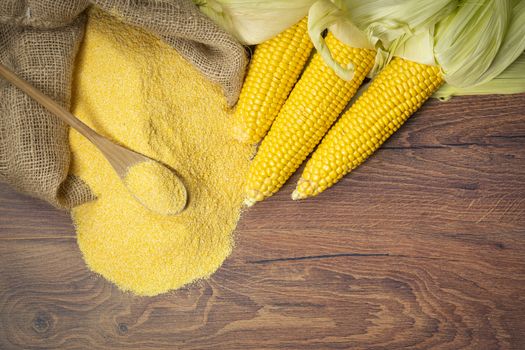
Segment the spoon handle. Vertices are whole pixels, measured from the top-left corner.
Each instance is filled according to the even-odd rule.
[[[70,126],[74,128],[93,143],[97,143],[100,137],[97,133],[64,108],[58,104],[52,99],[30,84],[16,75],[16,74],[0,63],[0,76],[1,76],[24,92]]]

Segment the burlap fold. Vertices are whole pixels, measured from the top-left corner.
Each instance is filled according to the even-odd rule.
[[[75,56],[83,35],[87,6],[95,5],[117,16],[127,23],[145,28],[161,37],[192,63],[208,78],[222,85],[228,102],[233,105],[238,97],[247,61],[245,50],[235,39],[223,31],[200,12],[191,0],[90,0],[25,0],[1,0],[0,5],[0,61],[35,86],[69,109],[71,79]],[[85,184],[79,179],[68,175],[70,157],[67,127],[30,98],[0,78],[0,181],[8,183],[20,191],[45,200],[59,208],[67,209],[93,199],[93,195]]]

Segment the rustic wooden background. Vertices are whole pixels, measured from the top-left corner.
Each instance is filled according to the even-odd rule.
[[[240,221],[235,252],[211,279],[154,299],[137,297],[122,292],[86,269],[76,244],[74,231],[67,213],[60,212],[39,201],[15,193],[5,185],[0,185],[0,349],[403,349],[525,349],[525,95],[510,97],[457,98],[446,104],[432,100],[368,162],[318,199],[295,203],[288,199],[293,185],[287,185],[278,195],[246,212]]]

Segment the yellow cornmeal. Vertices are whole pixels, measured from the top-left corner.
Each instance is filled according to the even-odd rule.
[[[252,148],[233,141],[231,137],[231,116],[220,88],[207,80],[174,50],[160,40],[141,30],[124,24],[98,10],[91,10],[85,37],[78,56],[74,79],[72,109],[77,116],[100,133],[131,149],[164,163],[177,170],[187,188],[188,200],[186,209],[179,215],[167,217],[150,212],[135,200],[101,154],[89,141],[72,130],[70,134],[72,153],[72,173],[84,179],[99,199],[73,209],[72,215],[77,231],[78,244],[88,266],[123,289],[142,295],[154,295],[178,288],[197,279],[207,277],[217,269],[231,252],[233,241],[232,233],[238,221],[243,198],[243,183],[252,153]]]
[[[180,213],[184,208],[186,204],[187,193],[181,181],[174,172],[156,161],[143,161],[132,166],[127,170],[124,181],[126,186],[141,204],[153,212],[163,215],[174,215]]]

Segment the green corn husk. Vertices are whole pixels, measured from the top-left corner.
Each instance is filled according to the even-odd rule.
[[[457,7],[458,0],[408,0],[404,1],[392,0],[318,0],[309,10],[309,32],[315,47],[329,66],[342,78],[348,80],[353,77],[353,66],[342,67],[334,60],[322,36],[323,32],[328,28],[340,40],[351,46],[361,48],[374,48],[377,52],[376,63],[370,75],[371,77],[384,66],[391,58],[398,47],[404,47],[406,41],[416,35],[423,35],[439,21],[443,19]],[[432,53],[426,57],[431,59],[429,65],[434,63]]]
[[[436,29],[434,53],[437,61],[443,69],[444,76],[447,83],[453,86],[466,88],[480,85],[493,79],[500,74],[515,60],[520,56],[525,49],[525,1],[519,0],[483,0],[471,1],[463,0],[455,12],[445,20],[438,24]]]
[[[446,84],[434,95],[444,100],[454,95],[477,94],[505,94],[525,92],[525,72],[522,55],[525,49],[525,0],[515,0],[403,1],[377,0],[319,0],[309,10],[309,28],[312,41],[327,63],[341,77],[347,79],[352,76],[353,67],[342,67],[334,61],[322,38],[323,31],[328,28],[341,40],[355,47],[372,48],[377,49],[376,64],[370,76],[373,77],[392,57],[397,56],[421,63],[433,65],[437,64],[442,68]]]
[[[522,54],[519,58],[514,61],[511,65],[500,74],[494,78],[484,83],[469,87],[456,87],[447,83],[442,86],[432,97],[440,99],[444,101],[448,100],[453,96],[476,95],[499,94],[515,94],[525,92],[525,54]]]
[[[248,45],[252,45],[260,43],[273,37],[296,23],[307,15],[308,10],[315,0],[193,0],[200,10],[225,30],[234,36],[242,43]]]

